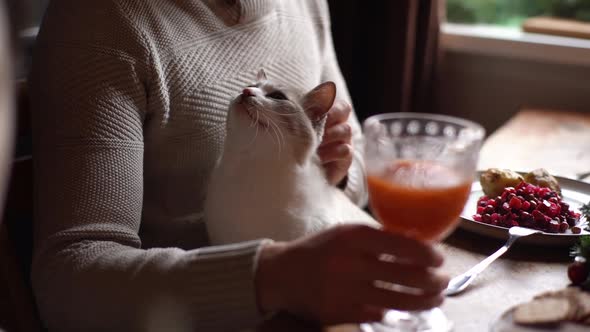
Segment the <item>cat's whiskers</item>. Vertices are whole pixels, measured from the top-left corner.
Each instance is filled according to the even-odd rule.
[[[283,147],[285,144],[285,137],[283,132],[280,126],[273,120],[269,118],[271,124],[272,123],[276,129],[278,133],[278,135],[277,135],[279,142],[282,143]],[[278,136],[280,135],[280,139]],[[282,144],[279,144],[279,145],[280,146]],[[284,123],[286,123],[285,121]]]
[[[284,140],[284,136],[279,126],[271,117],[266,114],[262,113],[263,117],[266,122],[267,126],[266,128],[268,133],[270,133],[269,129],[273,130],[272,131],[272,137],[276,138],[276,142],[278,147],[279,158],[281,154],[283,146],[285,142]]]

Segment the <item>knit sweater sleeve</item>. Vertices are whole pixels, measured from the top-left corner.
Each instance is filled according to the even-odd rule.
[[[348,122],[352,129],[353,161],[348,173],[347,184],[344,191],[349,198],[359,206],[363,206],[367,204],[368,198],[367,187],[365,177],[365,168],[363,158],[363,151],[364,147],[363,138],[361,127],[353,107],[353,110]],[[322,11],[324,18],[324,22],[328,23],[324,25],[321,39],[323,42],[323,66],[322,81],[332,81],[336,83],[338,91],[338,98],[344,99],[352,105],[352,103],[347,86],[340,69],[334,48],[330,25],[329,11],[326,2],[321,2],[324,6]]]
[[[146,93],[145,80],[149,73],[144,64],[125,52],[72,42],[59,42],[61,32],[49,23],[43,29],[31,79],[31,92],[33,104],[35,151],[35,249],[32,274],[34,292],[43,321],[51,331],[159,331],[164,330],[187,331],[231,331],[252,325],[258,318],[253,279],[261,241],[186,251],[174,248],[142,249],[138,234],[142,211],[143,179],[143,127],[149,97]],[[62,18],[49,10],[50,20],[58,20]]]

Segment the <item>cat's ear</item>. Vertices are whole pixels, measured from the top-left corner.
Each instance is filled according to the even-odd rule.
[[[263,68],[261,68],[258,73],[257,76],[257,82],[262,82],[267,80],[267,76]]]
[[[308,94],[304,96],[302,105],[305,111],[312,121],[316,121],[322,119],[330,109],[332,106],[336,97],[336,87],[335,83],[329,81],[321,84],[314,88]]]

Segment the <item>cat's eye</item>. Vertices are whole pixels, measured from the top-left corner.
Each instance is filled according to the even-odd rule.
[[[282,92],[277,90],[277,91],[272,92],[266,95],[266,97],[277,100],[288,100],[287,96]]]

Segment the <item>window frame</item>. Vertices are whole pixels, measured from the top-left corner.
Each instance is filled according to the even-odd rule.
[[[517,28],[488,25],[475,25],[444,22],[441,26],[441,47],[445,50],[457,52],[525,59],[542,62],[570,65],[585,66],[590,66],[590,40],[524,32]]]

